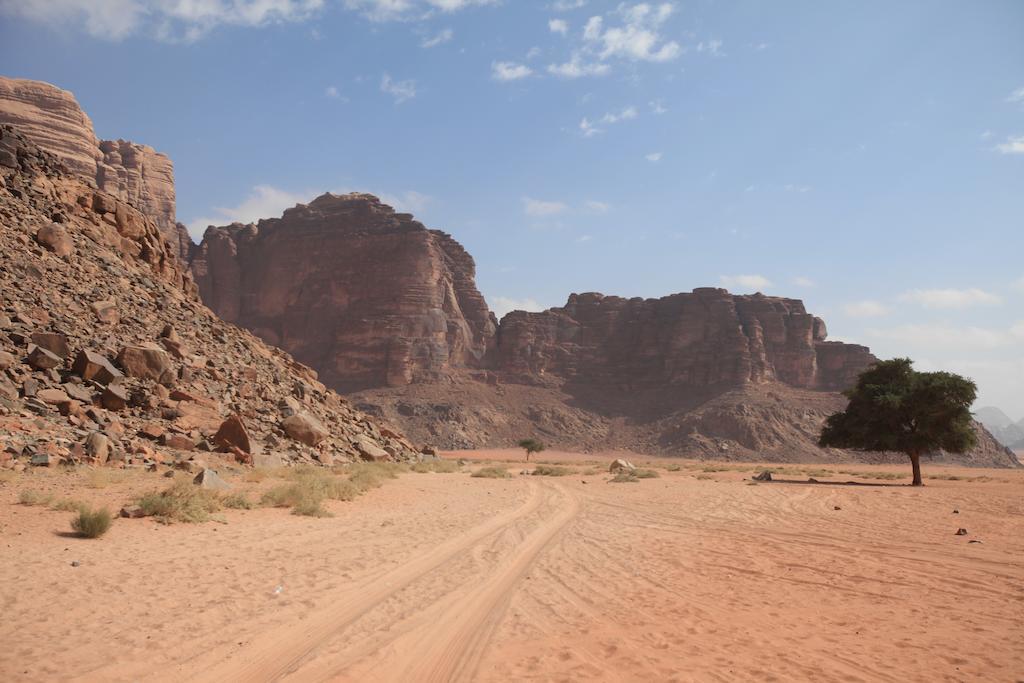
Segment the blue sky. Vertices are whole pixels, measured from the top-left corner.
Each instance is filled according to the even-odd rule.
[[[176,168],[179,218],[199,236],[205,224],[264,218],[325,191],[372,191],[459,239],[477,259],[479,286],[494,309],[558,306],[574,290],[652,297],[711,285],[801,298],[829,324],[832,337],[869,345],[880,356],[910,355],[922,368],[958,370],[979,381],[982,404],[997,404],[1017,420],[1024,414],[1024,2],[713,2],[623,3],[586,0],[0,0],[0,60],[4,74],[45,80],[75,92],[101,137],[143,141],[172,156]]]

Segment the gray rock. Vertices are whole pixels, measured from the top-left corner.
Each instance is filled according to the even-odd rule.
[[[196,476],[193,480],[193,484],[205,489],[214,490],[227,490],[232,487],[225,481],[213,470],[208,468],[203,468]]]

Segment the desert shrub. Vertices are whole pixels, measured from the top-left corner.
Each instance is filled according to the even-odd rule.
[[[511,476],[507,470],[503,467],[489,466],[480,469],[474,472],[471,476],[475,478],[494,478],[498,479],[503,478],[508,478]]]
[[[532,472],[532,475],[537,476],[546,476],[557,477],[569,475],[573,473],[572,469],[566,467],[551,465],[537,465]]]
[[[714,477],[711,476],[707,474],[699,474],[694,477],[698,480],[714,480]]]
[[[322,518],[330,517],[334,515],[323,507],[323,499],[311,498],[300,499],[292,508],[292,514],[302,516]]]
[[[18,502],[23,505],[30,506],[42,506],[49,505],[53,500],[53,494],[43,493],[35,490],[25,489],[20,492]]]
[[[604,470],[600,468],[594,467],[589,467],[580,473],[585,476],[591,476],[601,474]]]
[[[722,472],[729,471],[730,467],[718,466],[705,466],[701,468],[702,472],[709,473]]]
[[[137,499],[136,504],[140,506],[145,516],[152,516],[165,523],[173,521],[196,523],[208,521],[211,514],[221,508],[220,497],[214,492],[197,486],[186,480],[177,480],[163,491],[147,493]]]
[[[451,473],[458,472],[460,467],[457,462],[448,460],[438,459],[436,460],[428,460],[415,463],[410,468],[412,472],[421,473]]]
[[[608,483],[635,483],[639,482],[639,478],[637,477],[635,472],[623,471],[619,471]]]
[[[81,536],[87,538],[98,538],[104,534],[110,528],[112,520],[110,512],[105,508],[101,508],[94,511],[84,507],[79,512],[78,516],[73,519],[71,523],[72,529]]]
[[[349,468],[349,480],[361,493],[381,486],[385,480],[397,477],[400,472],[405,471],[405,468],[395,463],[359,463]]]
[[[637,469],[632,474],[638,479],[660,478],[660,474],[656,470],[650,469]]]
[[[255,468],[244,472],[242,478],[244,482],[251,483],[260,483],[270,476],[272,475],[266,468]]]
[[[60,499],[52,503],[51,509],[55,511],[72,512],[87,510],[88,506],[83,502],[75,499],[66,498]]]
[[[236,492],[223,497],[222,502],[224,507],[232,509],[243,509],[247,510],[252,509],[256,506],[250,498],[243,492]]]
[[[670,472],[676,472],[681,470],[682,469],[680,465],[678,464],[673,464],[666,467],[666,470]]]

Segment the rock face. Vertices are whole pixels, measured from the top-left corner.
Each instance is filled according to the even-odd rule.
[[[203,299],[216,312],[316,368],[327,385],[351,393],[359,408],[396,424],[418,441],[453,448],[507,446],[531,434],[556,447],[593,450],[618,449],[730,459],[818,460],[883,458],[823,450],[815,444],[824,418],[845,405],[841,393],[874,358],[866,347],[827,340],[826,326],[797,300],[760,295],[738,296],[711,287],[655,299],[627,299],[593,293],[573,294],[565,306],[538,313],[511,312],[497,324],[475,286],[473,259],[452,238],[393,211],[371,195],[328,195],[286,211],[282,218],[208,229],[190,264]],[[1007,453],[988,441],[969,456],[951,459],[979,464],[1010,464]],[[284,425],[293,440],[305,440],[295,417]],[[371,460],[387,452],[359,447],[362,456]]]
[[[150,147],[122,140],[100,141],[96,138],[91,120],[82,110],[72,94],[47,83],[37,81],[0,77],[0,124],[10,124],[44,150],[55,154],[73,175],[134,207],[153,220],[163,235],[177,247],[174,253],[187,257],[190,240],[185,245],[175,219],[175,197],[173,164],[169,158]]]
[[[414,447],[394,430],[381,427],[319,382],[315,372],[236,326],[224,323],[199,301],[195,284],[152,219],[124,200],[89,185],[80,176],[67,174],[65,163],[27,140],[10,126],[0,124],[0,455],[0,468],[86,463],[131,467],[201,469],[209,459],[222,458],[243,463],[336,463],[360,461],[367,441],[386,452],[390,459],[417,459]],[[285,416],[299,411],[322,428],[312,446],[288,438],[280,425]],[[71,249],[62,253],[42,247],[39,232],[56,224]]]
[[[447,234],[425,228],[406,214],[397,213],[370,195],[355,194],[339,196],[326,194],[308,204],[286,210],[282,218],[209,229],[192,259],[192,270],[204,301],[222,318],[248,328],[269,343],[285,349],[301,361],[317,368],[324,382],[341,391],[437,380],[455,369],[481,366],[494,339],[495,322],[474,283],[475,267],[471,256]]]

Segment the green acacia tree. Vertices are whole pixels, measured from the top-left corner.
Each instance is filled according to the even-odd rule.
[[[914,370],[910,358],[899,358],[877,363],[862,373],[853,388],[843,393],[850,399],[847,409],[829,416],[821,433],[818,445],[872,451],[893,451],[905,453],[912,462],[914,486],[922,485],[920,459],[922,455],[940,449],[961,454],[976,444],[970,408],[976,397],[976,384],[968,379],[948,372],[919,372]]]
[[[545,447],[543,443],[535,439],[525,439],[518,442],[518,446],[526,451],[526,459],[528,463],[531,454],[543,451]]]

